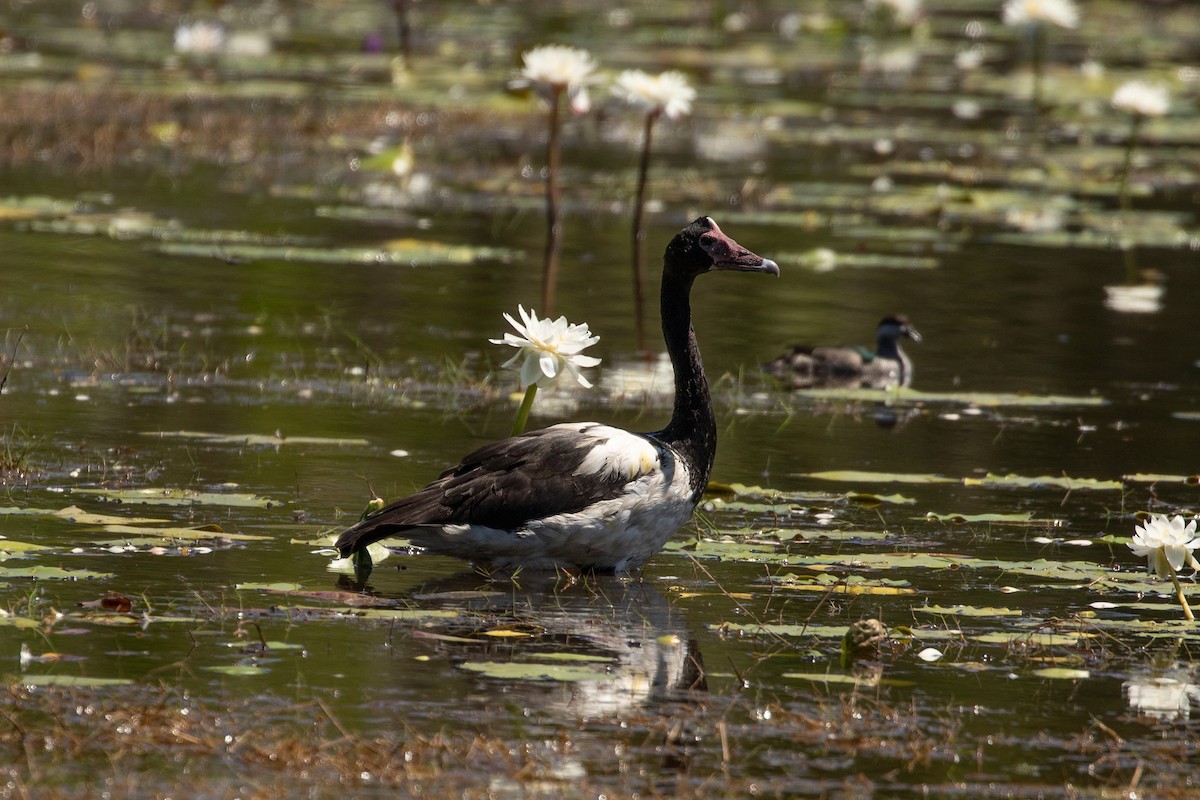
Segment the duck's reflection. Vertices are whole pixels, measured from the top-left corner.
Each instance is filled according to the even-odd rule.
[[[570,576],[560,573],[532,573],[493,580],[473,573],[461,573],[421,585],[399,597],[406,605],[457,612],[452,620],[435,628],[422,627],[415,635],[460,669],[505,682],[504,694],[535,709],[578,718],[618,717],[656,703],[684,700],[707,689],[700,652],[682,617],[653,583],[600,575]],[[372,593],[370,584],[344,579],[340,586]]]

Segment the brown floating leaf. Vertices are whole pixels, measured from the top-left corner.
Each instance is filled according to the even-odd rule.
[[[132,601],[128,597],[112,592],[108,592],[102,597],[96,600],[81,602],[78,606],[89,608],[97,608],[118,613],[129,613],[132,609]]]

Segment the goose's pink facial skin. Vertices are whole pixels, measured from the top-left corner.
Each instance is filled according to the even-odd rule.
[[[711,230],[700,236],[699,243],[713,260],[712,269],[723,270],[765,272],[776,276],[780,275],[779,267],[774,261],[761,257],[742,246],[723,233],[710,217]]]

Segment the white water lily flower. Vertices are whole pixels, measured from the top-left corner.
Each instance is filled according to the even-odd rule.
[[[1200,539],[1196,535],[1196,519],[1185,525],[1182,515],[1170,519],[1165,515],[1152,515],[1150,520],[1143,525],[1136,526],[1136,532],[1129,546],[1135,555],[1147,557],[1148,571],[1153,572],[1160,578],[1172,578],[1186,563],[1195,570],[1200,570],[1200,565],[1191,551],[1200,548]]]
[[[864,4],[868,11],[873,12],[881,8],[888,8],[896,23],[901,26],[911,26],[920,17],[922,10],[922,0],[864,0]]]
[[[1160,117],[1167,113],[1170,103],[1167,87],[1139,80],[1131,80],[1120,85],[1114,93],[1111,101],[1114,108],[1133,114],[1145,117]]]
[[[1007,0],[1003,6],[1002,18],[1005,25],[1016,27],[1047,23],[1066,28],[1076,28],[1079,21],[1079,12],[1073,0]]]
[[[177,53],[206,55],[216,53],[223,49],[225,42],[225,32],[223,27],[217,23],[199,20],[188,24],[182,24],[177,27],[174,33],[174,48]]]
[[[573,111],[584,114],[591,107],[587,86],[596,80],[595,73],[598,64],[587,51],[569,46],[548,45],[533,49],[523,54],[522,58],[524,66],[521,72],[522,77],[534,84],[566,92]]]
[[[518,306],[521,323],[506,313],[504,317],[520,335],[505,333],[504,338],[488,340],[494,344],[507,345],[518,348],[519,352],[502,366],[507,367],[519,365],[521,389],[535,384],[541,387],[548,386],[565,372],[586,389],[593,385],[580,373],[580,369],[598,365],[602,359],[580,354],[583,350],[599,341],[600,337],[592,335],[587,324],[571,324],[562,316],[554,320],[539,319],[534,311]]]
[[[685,76],[679,71],[668,71],[653,76],[641,70],[625,70],[618,76],[612,88],[612,93],[631,105],[651,114],[662,114],[672,121],[691,112],[692,103],[696,96],[696,91],[689,84]]]

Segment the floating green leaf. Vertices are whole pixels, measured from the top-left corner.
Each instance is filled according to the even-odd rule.
[[[47,546],[13,540],[0,537],[0,552],[6,552],[10,553],[25,552],[53,549]]]
[[[463,616],[461,612],[448,610],[415,608],[407,609],[361,608],[349,607],[335,608],[308,606],[295,606],[290,610],[309,613],[369,619],[376,619],[406,621],[418,621],[438,619],[453,619]],[[287,606],[280,609],[286,610]]]
[[[834,684],[860,685],[873,686],[882,685],[904,687],[915,685],[915,681],[899,679],[881,678],[873,676],[859,676],[836,673],[813,673],[789,672],[780,676],[787,679],[795,679]]]
[[[1033,512],[969,514],[952,513],[942,514],[928,512],[924,518],[941,522],[949,522],[957,524],[976,523],[992,523],[1025,524],[1033,523],[1044,524],[1051,524],[1046,520],[1033,520]]]
[[[141,435],[165,439],[184,439],[210,444],[227,444],[252,447],[259,446],[279,447],[289,446],[365,447],[369,444],[368,440],[360,438],[335,438],[308,436],[285,436],[254,434],[222,434],[182,430],[178,431],[142,432]]]
[[[1200,484],[1200,475],[1176,475],[1152,473],[1134,473],[1130,474],[1122,475],[1122,480],[1140,483],[1182,483],[1195,486]]]
[[[1035,489],[1054,488],[1072,491],[1085,490],[1120,490],[1124,488],[1120,481],[1085,478],[1073,478],[1066,476],[1046,476],[1028,477],[1012,474],[1002,476],[988,473],[983,479],[965,478],[963,482],[965,486],[978,486],[988,488],[1031,488]]]
[[[1037,677],[1052,679],[1073,680],[1083,680],[1091,677],[1091,673],[1087,670],[1058,667],[1033,670],[1031,674]]]
[[[881,495],[869,493],[856,492],[846,494],[846,499],[865,505],[873,506],[883,504],[910,505],[915,504],[916,500],[899,494]]]
[[[113,574],[80,569],[75,570],[50,566],[34,566],[32,567],[0,567],[0,578],[30,578],[38,580],[75,580],[111,578]]]
[[[143,488],[141,489],[74,489],[76,494],[93,495],[120,502],[170,506],[215,505],[238,507],[270,507],[282,503],[247,493],[206,492],[177,488]]]
[[[53,516],[65,519],[70,522],[85,525],[111,525],[158,524],[167,522],[169,520],[158,518],[117,516],[86,512],[76,506],[69,506],[52,513]]]
[[[1082,639],[1093,638],[1095,634],[1085,632],[1063,633],[1036,631],[998,631],[988,633],[969,636],[970,640],[982,643],[1001,644],[1021,643],[1042,646],[1063,646],[1076,645]]]
[[[506,662],[485,661],[481,662],[466,662],[456,665],[461,669],[494,678],[510,680],[537,680],[567,682],[592,681],[606,680],[611,677],[608,672],[600,668],[570,665],[548,664],[534,664],[519,662]]]
[[[801,477],[808,477],[821,480],[863,483],[909,483],[922,484],[945,483],[959,483],[957,479],[931,474],[876,472],[851,470],[832,470],[816,472],[803,473]]]
[[[966,606],[967,605],[951,606],[924,605],[926,606],[913,606],[911,610],[915,612],[942,615],[979,617],[1022,616],[1022,611],[1006,608]]]
[[[884,389],[849,389],[821,388],[799,389],[794,391],[795,395],[817,399],[859,401],[904,405],[927,404],[953,404],[980,407],[1090,407],[1107,405],[1108,401],[1100,396],[1076,396],[970,392],[924,392],[909,388]]]
[[[263,667],[255,665],[230,665],[226,666],[205,666],[204,670],[232,677],[248,677],[264,675],[268,673],[267,669]]]
[[[249,262],[266,261],[304,263],[418,266],[467,264],[483,261],[509,261],[519,257],[520,253],[513,250],[407,239],[387,241],[377,246],[349,247],[325,247],[183,242],[163,242],[156,247],[157,251],[166,255],[196,257]]]
[[[23,684],[28,686],[51,687],[95,688],[133,685],[133,680],[118,678],[91,677],[75,675],[40,675],[24,674],[19,676],[7,675],[6,682],[13,684]]]
[[[268,540],[272,537],[260,535],[228,533],[215,526],[207,526],[191,528],[183,527],[153,528],[129,525],[105,525],[104,530],[108,533],[137,537],[141,541],[159,541],[163,542],[180,541],[226,540],[233,541],[255,541]]]
[[[529,653],[530,657],[540,660],[571,662],[612,663],[615,659],[610,657],[567,652],[547,652],[545,653]]]
[[[297,583],[259,583],[249,582],[234,585],[236,590],[259,590],[283,593],[300,591],[303,587]]]

